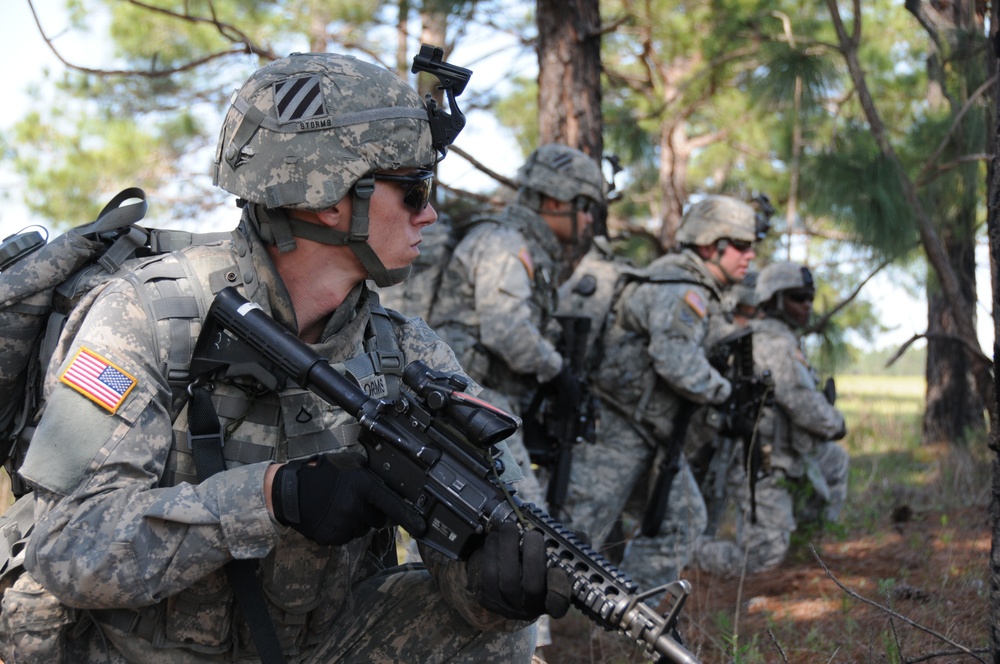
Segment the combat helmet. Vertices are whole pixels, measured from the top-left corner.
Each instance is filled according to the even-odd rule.
[[[759,276],[756,271],[748,271],[741,283],[734,284],[732,288],[734,301],[738,305],[749,307],[756,307],[757,303],[755,291],[757,282]]]
[[[776,294],[783,291],[794,289],[815,292],[815,285],[812,274],[808,267],[792,262],[774,262],[762,269],[758,277],[755,292],[757,303],[762,304],[769,301]]]
[[[522,196],[535,192],[560,201],[574,201],[581,196],[595,203],[604,204],[607,186],[597,161],[579,150],[560,144],[547,144],[536,149],[517,172],[516,181]],[[537,209],[537,205],[526,204]]]
[[[295,236],[351,248],[379,286],[388,286],[405,278],[410,269],[387,271],[368,244],[368,201],[374,190],[375,172],[414,167],[429,186],[432,166],[441,158],[465,122],[453,99],[463,89],[468,76],[448,89],[452,115],[443,113],[430,98],[426,102],[405,82],[386,69],[348,55],[325,53],[295,53],[258,69],[234,95],[219,137],[213,172],[215,184],[238,197],[263,240],[287,252],[295,247]],[[284,208],[320,211],[332,206],[349,194],[354,196],[350,231],[346,233],[302,221],[286,214]],[[434,49],[432,65],[418,68],[440,76],[434,67],[445,67],[472,74],[467,70],[440,63],[440,49]],[[434,47],[423,47],[420,57]]]
[[[723,239],[730,239],[752,243],[758,239],[757,230],[756,213],[753,207],[732,197],[717,195],[710,195],[691,205],[685,213],[676,236],[677,243],[681,246],[710,246]]]

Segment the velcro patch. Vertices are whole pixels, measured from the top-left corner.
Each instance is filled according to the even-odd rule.
[[[518,253],[518,257],[528,271],[529,278],[533,280],[534,278],[534,268],[530,253],[526,247],[522,247]]]
[[[328,116],[319,75],[310,76],[288,79],[276,82],[273,91],[275,108],[278,122],[282,124],[297,122],[303,122],[302,129],[322,128],[323,123],[316,123],[310,122]]]
[[[137,383],[135,378],[96,353],[84,347],[78,352],[60,378],[62,382],[114,414]]]
[[[683,299],[700,318],[704,318],[707,312],[707,306],[700,294],[694,290],[688,290]]]

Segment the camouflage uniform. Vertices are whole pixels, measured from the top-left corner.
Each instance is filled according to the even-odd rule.
[[[603,404],[597,443],[575,448],[567,506],[571,527],[586,534],[596,546],[602,545],[633,491],[639,493],[643,503],[651,468],[655,465],[660,441],[670,440],[682,398],[698,404],[720,404],[729,397],[731,386],[708,362],[705,352],[711,339],[720,337],[726,324],[719,285],[692,250],[660,257],[643,271],[657,281],[637,281],[625,287],[617,301],[614,320],[605,334],[603,355],[593,384]],[[672,483],[666,516],[657,537],[635,536],[629,543],[621,566],[642,588],[651,588],[676,579],[680,570],[688,563],[692,543],[703,531],[706,519],[705,506],[687,462],[682,457],[680,470]]]
[[[439,578],[433,582],[424,571],[380,567],[375,532],[340,547],[319,546],[269,517],[262,495],[263,474],[270,462],[321,452],[358,456],[357,427],[350,416],[298,388],[248,399],[245,386],[219,384],[212,395],[222,423],[233,431],[225,446],[228,470],[197,484],[187,440],[187,408],[178,411],[158,357],[169,357],[173,348],[152,332],[147,306],[163,294],[146,272],[161,276],[177,263],[209,266],[209,276],[192,287],[178,279],[177,290],[211,293],[219,275],[240,272],[249,283],[267,283],[270,288],[258,290],[259,303],[278,320],[294,328],[292,307],[266,254],[252,238],[250,244],[237,242],[185,251],[186,261],[169,256],[137,271],[137,278],[112,282],[89,309],[71,346],[62,350],[48,382],[49,400],[23,471],[34,485],[39,521],[28,548],[22,589],[38,581],[71,607],[60,644],[70,661],[105,661],[96,654],[107,647],[114,661],[255,662],[255,650],[221,568],[230,558],[256,559],[278,632],[290,661],[340,661],[388,654],[403,661],[444,661],[450,653],[477,651],[466,661],[504,661],[532,652],[534,631],[525,629],[517,639],[490,630],[524,628],[485,611],[465,592],[464,566],[424,550],[424,558]],[[136,385],[113,416],[58,380],[80,347],[86,347],[136,379]],[[317,349],[334,363],[359,355],[370,314],[361,284],[330,322]],[[419,320],[392,318],[406,363],[420,358],[444,371],[460,370],[450,350]],[[5,629],[29,632],[5,606],[3,614]],[[385,639],[384,622],[366,636],[379,618],[394,618],[393,639]],[[254,273],[236,255],[250,247]],[[191,338],[166,336],[169,343],[190,346]],[[7,633],[7,646],[24,640]],[[61,441],[72,440],[69,455]]]
[[[460,363],[474,380],[485,388],[484,398],[515,413],[523,412],[524,400],[536,391],[538,384],[550,380],[562,370],[563,360],[551,340],[554,336],[549,326],[556,302],[556,275],[560,269],[561,245],[544,220],[530,209],[516,203],[508,205],[494,220],[484,220],[473,227],[458,244],[444,273],[429,323],[456,353]],[[526,501],[544,505],[543,492],[533,471],[520,431],[506,441],[526,476],[517,489]]]
[[[742,570],[751,573],[772,569],[782,562],[789,548],[791,532],[804,521],[836,521],[847,496],[848,455],[844,448],[832,441],[844,437],[846,430],[842,413],[829,403],[819,388],[816,374],[804,356],[797,331],[786,320],[770,315],[764,319],[752,321],[755,372],[770,371],[774,382],[774,408],[765,408],[756,435],[765,456],[764,465],[770,470],[757,479],[755,488],[756,522],[750,519],[749,489],[745,472],[737,463],[730,477],[730,485],[739,507],[740,517],[736,541],[706,539],[699,543],[696,557],[699,567],[716,573],[739,574]],[[799,495],[805,496],[804,504],[796,504]]]
[[[424,550],[427,570],[391,566],[392,529],[373,530],[340,546],[322,546],[272,517],[263,491],[270,464],[327,454],[356,466],[364,461],[355,418],[302,389],[286,387],[266,391],[255,381],[235,377],[215,380],[210,396],[227,437],[222,450],[227,469],[199,482],[189,442],[186,385],[195,342],[214,294],[232,285],[288,329],[298,330],[292,296],[268,251],[290,252],[298,237],[349,247],[374,280],[384,286],[404,278],[408,268],[387,269],[367,241],[368,201],[378,177],[406,183],[404,203],[419,213],[431,173],[423,168],[448,146],[432,138],[433,118],[418,95],[387,70],[334,54],[295,54],[259,69],[233,98],[216,153],[216,183],[245,201],[243,220],[231,239],[157,257],[91,291],[70,317],[46,378],[46,406],[21,471],[35,489],[35,529],[26,548],[25,571],[4,595],[0,626],[0,646],[7,662],[260,662],[223,566],[233,560],[254,560],[281,648],[289,662],[373,661],[528,661],[535,645],[534,625],[486,611],[467,589],[466,564]],[[368,356],[374,369],[372,395],[391,396],[394,376],[379,359],[422,360],[441,371],[461,371],[451,350],[421,321],[384,313],[359,280],[328,316],[314,349],[333,363]],[[350,234],[296,218],[285,210],[323,211],[350,194],[353,201]],[[94,363],[101,367],[107,390],[81,377]],[[420,168],[402,176],[379,172]]]

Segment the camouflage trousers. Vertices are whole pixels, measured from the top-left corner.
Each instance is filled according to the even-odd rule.
[[[736,463],[730,468],[728,486],[737,506],[737,524],[736,541],[703,537],[697,544],[695,562],[699,568],[713,573],[731,575],[750,574],[774,569],[784,561],[791,542],[791,533],[807,522],[819,525],[838,521],[846,499],[849,459],[847,451],[834,442],[820,444],[806,460],[808,478],[790,479],[780,469],[757,481],[755,489],[755,520],[751,518],[750,494],[745,471]]]
[[[449,607],[426,570],[421,567],[404,566],[390,569],[360,582],[352,588],[353,606],[341,614],[322,643],[302,654],[287,656],[289,664],[316,664],[386,662],[406,662],[462,664],[530,662],[535,646],[535,625],[514,633],[486,632],[474,629],[455,611]],[[22,607],[29,610],[19,621],[7,611],[12,608],[5,596],[2,636],[5,661],[20,664],[212,664],[258,664],[260,659],[235,659],[229,654],[202,654],[186,649],[158,649],[145,639],[102,624],[100,628],[87,618],[74,625],[67,625],[69,615],[86,613],[65,608],[60,614],[58,602],[52,596],[41,612],[33,612],[28,605],[36,595],[44,600],[45,591],[26,572],[18,581]]]
[[[575,447],[565,509],[566,525],[589,540],[595,549],[604,546],[615,523],[624,513],[634,510],[631,516],[640,520],[646,506],[652,468],[656,465],[656,450],[617,412],[603,409],[596,444]],[[681,454],[680,468],[672,483],[666,512],[658,534],[649,538],[637,532],[628,542],[620,566],[644,591],[676,580],[691,558],[696,540],[704,531],[707,519],[705,505],[688,463]],[[662,597],[654,597],[650,601],[658,603]]]

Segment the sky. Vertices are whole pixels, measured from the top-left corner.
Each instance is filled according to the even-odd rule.
[[[5,103],[0,105],[0,133],[10,127],[24,112],[24,92],[40,75],[45,66],[59,72],[63,66],[45,44],[36,26],[27,0],[6,0],[3,19],[0,23],[0,41],[8,63],[18,63],[5,70]],[[913,297],[896,282],[900,275],[877,275],[865,288],[863,294],[874,302],[883,324],[892,329],[875,340],[874,348],[895,348],[926,329],[926,305],[922,297]],[[513,176],[522,159],[512,138],[485,113],[470,114],[468,123],[456,143],[484,163],[504,175]],[[0,169],[0,191],[9,193],[0,222],[0,240],[39,220],[31,218],[20,202],[17,176]],[[986,247],[981,247],[977,254],[980,301],[978,312],[979,337],[985,351],[991,356],[993,339],[989,274]],[[442,180],[461,188],[471,190],[486,186],[488,181],[463,159],[454,155],[443,162]],[[49,37],[58,36],[66,24],[63,0],[34,0],[34,6]],[[94,53],[94,42],[72,41],[60,37],[59,47],[64,56],[79,64],[100,66],[101,60]],[[478,83],[492,74],[489,66],[476,66],[475,77]],[[452,59],[458,64],[462,64],[457,53]],[[134,183],[122,183],[123,188]]]

